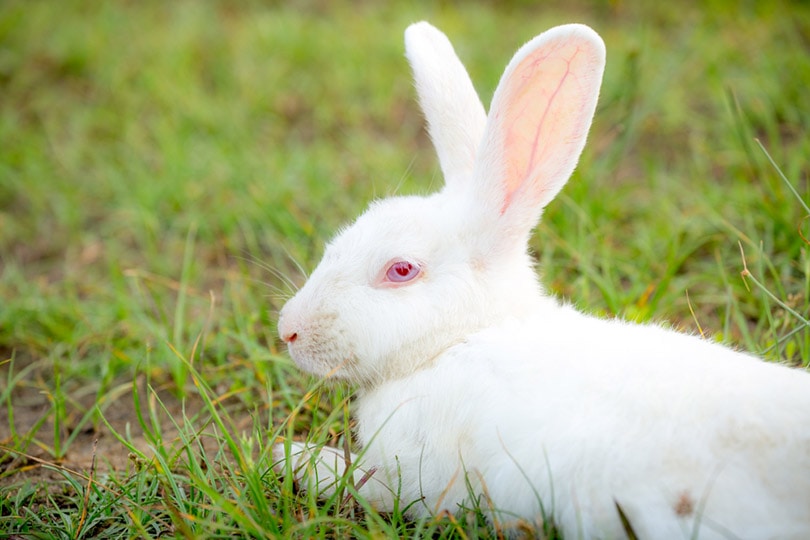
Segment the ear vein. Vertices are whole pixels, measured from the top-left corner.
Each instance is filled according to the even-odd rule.
[[[570,59],[564,60],[566,64],[566,70],[560,79],[558,84],[547,101],[545,109],[536,128],[529,158],[526,167],[522,184],[527,180],[534,168],[540,146],[541,133],[554,103],[571,72],[571,64],[575,56],[579,53],[578,47]],[[541,61],[543,59],[538,59],[535,64]]]

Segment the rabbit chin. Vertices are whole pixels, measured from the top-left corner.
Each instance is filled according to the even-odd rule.
[[[353,360],[338,356],[332,355],[318,355],[305,352],[300,348],[291,343],[288,347],[289,353],[298,368],[307,373],[320,378],[350,379],[348,372],[352,370]]]
[[[318,340],[302,338],[288,344],[289,353],[297,366],[302,370],[317,377],[354,383],[366,388],[375,386],[384,381],[398,379],[404,377],[433,364],[434,360],[448,349],[464,341],[465,329],[460,326],[455,327],[434,328],[432,332],[426,332],[421,338],[400,342],[397,346],[380,350],[379,343],[365,341],[358,343],[344,334],[338,338]]]

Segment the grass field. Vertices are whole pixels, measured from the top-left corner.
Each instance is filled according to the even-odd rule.
[[[134,2],[6,0],[0,6],[0,536],[52,538],[195,537],[494,537],[475,511],[413,523],[398,515],[378,515],[345,493],[321,504],[272,472],[271,444],[290,435],[341,445],[350,431],[350,388],[330,388],[297,373],[275,334],[277,311],[316,263],[325,239],[378,195],[427,192],[440,186],[439,168],[421,122],[403,52],[402,31],[411,22],[426,18],[449,33],[486,104],[507,61],[520,44],[552,25],[574,21],[591,24],[606,40],[609,65],[589,143],[574,178],[548,210],[532,241],[547,288],[586,310],[642,321],[659,319],[792,365],[810,365],[810,180],[810,5],[798,2],[505,2],[425,3],[413,2]]]

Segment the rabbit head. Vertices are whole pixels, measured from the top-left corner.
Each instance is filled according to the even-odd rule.
[[[541,213],[569,178],[583,148],[596,105],[604,64],[604,44],[588,26],[569,25],[553,28],[524,45],[509,63],[495,93],[488,117],[466,72],[445,35],[424,21],[406,30],[406,53],[414,73],[417,91],[446,182],[441,191],[426,197],[394,197],[374,202],[365,213],[327,245],[323,259],[297,294],[282,308],[278,331],[299,368],[321,377],[331,376],[367,385],[415,371],[476,331],[528,315],[546,302],[527,251],[528,238]]]

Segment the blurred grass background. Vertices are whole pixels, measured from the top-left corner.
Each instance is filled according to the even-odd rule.
[[[276,311],[317,262],[324,240],[374,198],[394,193],[423,193],[441,186],[440,173],[417,108],[402,43],[402,31],[411,22],[427,18],[448,34],[487,104],[505,64],[520,44],[554,24],[582,22],[593,26],[607,41],[608,64],[596,119],[580,167],[560,197],[548,209],[532,244],[548,289],[589,311],[641,320],[666,320],[780,361],[810,363],[810,332],[795,315],[810,314],[809,225],[805,210],[756,143],[761,142],[805,201],[808,197],[810,95],[810,6],[803,2],[647,2],[579,0],[574,2],[298,2],[7,0],[0,5],[0,362],[0,408],[9,425],[0,475],[13,481],[16,455],[38,448],[55,461],[66,457],[72,433],[102,424],[108,395],[141,377],[179,397],[199,392],[232,396],[243,408],[263,411],[269,422],[255,437],[268,437],[303,400],[312,382],[295,372],[275,336]],[[333,421],[347,394],[327,397],[290,430],[297,432],[318,419]],[[31,408],[40,400],[39,423],[20,425],[19,402]],[[740,245],[750,269],[764,288],[745,286]],[[14,515],[7,490],[3,516]]]

